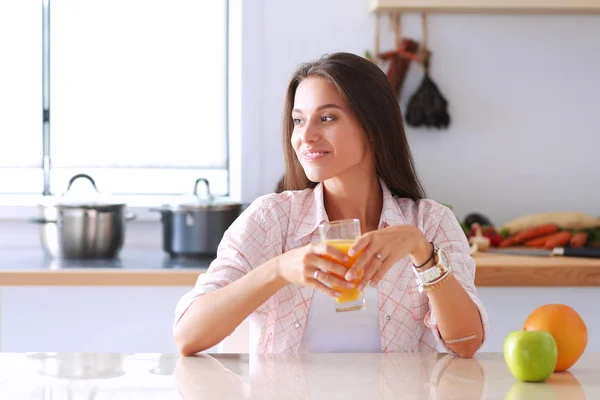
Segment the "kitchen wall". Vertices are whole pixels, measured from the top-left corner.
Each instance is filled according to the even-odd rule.
[[[600,176],[597,167],[600,132],[596,121],[600,102],[600,16],[563,16],[445,15],[429,15],[429,42],[433,55],[431,73],[443,93],[449,100],[452,125],[446,132],[407,128],[408,136],[420,175],[430,198],[452,204],[459,218],[472,211],[480,211],[488,215],[498,224],[521,214],[557,210],[578,210],[599,216]],[[244,42],[245,62],[252,67],[245,72],[244,85],[261,89],[244,100],[247,110],[256,111],[244,135],[261,141],[249,145],[259,163],[250,173],[261,183],[244,192],[249,197],[272,191],[283,170],[280,134],[282,104],[287,81],[298,63],[340,50],[364,54],[365,49],[373,49],[374,19],[367,11],[367,2],[362,0],[306,0],[302,2],[259,0],[245,3],[244,20],[256,32]],[[404,35],[421,40],[420,17],[406,14],[401,21]],[[414,65],[407,77],[401,103],[403,107],[421,79],[421,72]],[[386,28],[383,49],[392,46],[392,37]]]

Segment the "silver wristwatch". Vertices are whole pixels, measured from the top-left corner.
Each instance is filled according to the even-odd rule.
[[[431,267],[423,271],[419,271],[413,265],[413,269],[417,277],[416,282],[417,280],[418,287],[420,294],[423,290],[424,286],[428,286],[439,279],[451,270],[449,259],[447,255],[443,249],[439,248],[434,248],[434,265]]]

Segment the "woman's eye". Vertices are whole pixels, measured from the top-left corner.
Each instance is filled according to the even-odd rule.
[[[322,122],[330,122],[334,120],[334,117],[332,116],[324,116],[321,118]]]
[[[294,125],[298,125],[301,124],[302,120],[299,118],[293,118],[293,121]]]

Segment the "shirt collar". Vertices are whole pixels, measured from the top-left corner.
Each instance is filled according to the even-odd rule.
[[[308,198],[313,200],[307,201],[303,206],[303,213],[304,217],[298,223],[294,237],[297,241],[309,236],[314,235],[321,223],[329,221],[324,205],[323,184],[319,183],[313,190],[313,195]],[[392,194],[387,186],[381,178],[379,180],[383,196],[383,205],[379,225],[379,230],[388,226],[404,224],[406,220],[396,198]]]
[[[329,221],[324,207],[323,186],[320,182],[313,190],[312,196],[310,196],[302,207],[302,211],[301,213],[304,217],[299,220],[294,237],[297,241],[315,233],[321,223]]]
[[[384,181],[380,177],[379,181],[382,189],[383,195],[383,205],[379,225],[379,229],[382,229],[388,226],[397,225],[401,225],[406,223],[406,219],[403,214],[397,198],[393,196],[393,195]]]

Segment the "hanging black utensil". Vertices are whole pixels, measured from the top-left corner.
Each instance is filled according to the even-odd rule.
[[[406,120],[407,124],[416,127],[424,126],[427,127],[433,127],[438,129],[447,128],[450,123],[450,116],[448,112],[448,102],[432,79],[429,73],[429,62],[430,52],[425,50],[426,53],[424,63],[424,75],[420,85],[416,91],[411,97],[407,105]]]
[[[439,89],[437,85],[431,78],[429,71],[430,65],[431,53],[427,46],[427,27],[425,14],[422,14],[423,44],[421,50],[421,62],[423,66],[424,74],[419,87],[409,100],[405,118],[407,124],[411,126],[418,127],[424,126],[440,129],[449,127],[450,122],[450,116],[448,112],[448,102]]]

